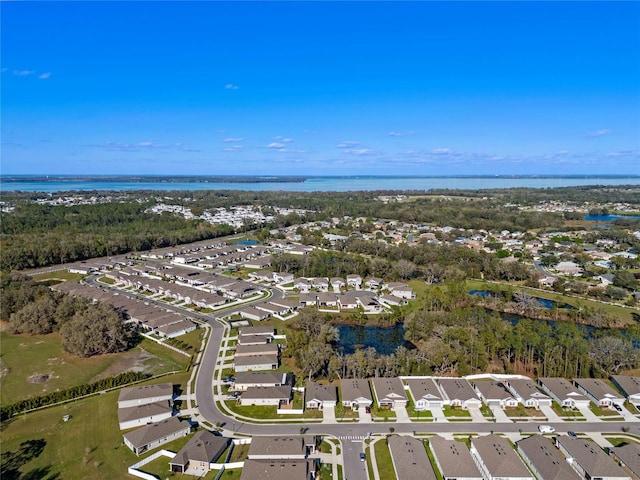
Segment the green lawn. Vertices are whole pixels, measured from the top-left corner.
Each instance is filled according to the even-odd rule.
[[[374,445],[374,449],[377,469],[381,479],[389,480],[393,480],[397,479],[393,465],[389,449],[386,440],[378,440]]]
[[[67,270],[58,270],[52,272],[33,275],[31,277],[35,282],[40,282],[52,279],[76,282],[81,280],[85,275],[80,274],[76,273],[72,273]]]
[[[234,401],[225,401],[226,406],[233,412],[239,415],[251,418],[267,420],[268,419],[289,419],[293,420],[310,419],[322,419],[323,415],[321,411],[312,409],[305,410],[304,414],[300,415],[281,415],[277,414],[277,406],[255,406],[257,405],[241,406]]]
[[[25,478],[52,478],[57,473],[59,479],[70,480],[127,478],[126,468],[139,460],[122,442],[122,432],[118,429],[117,414],[117,398],[120,391],[115,391],[102,395],[94,396],[83,400],[15,417],[3,424],[0,450],[5,460],[11,452],[15,453],[21,451],[21,444],[33,447],[28,451],[23,447],[25,457],[20,468]],[[164,377],[162,381],[185,385],[190,374],[185,373]],[[72,415],[67,423],[61,418],[65,415]],[[6,463],[3,467],[3,473],[9,478],[7,468]],[[156,380],[148,383],[160,382]]]
[[[465,418],[471,418],[471,415],[469,411],[465,410],[460,407],[451,407],[447,405],[443,406],[443,411],[446,417]]]
[[[130,351],[117,354],[104,355],[85,359],[68,354],[62,350],[60,336],[56,334],[29,336],[0,333],[0,342],[2,346],[1,362],[4,371],[0,384],[2,391],[1,403],[5,405],[55,390],[68,388],[85,383],[89,383],[105,376],[113,376],[133,368],[140,369],[153,375],[183,369],[188,362],[188,358],[145,338],[140,344]]]

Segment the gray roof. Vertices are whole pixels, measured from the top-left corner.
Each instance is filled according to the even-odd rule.
[[[460,400],[466,400],[473,399],[478,400],[478,397],[468,381],[462,378],[440,378],[439,383],[441,388],[449,400],[459,399]]]
[[[148,398],[165,397],[171,398],[173,394],[173,385],[170,383],[163,383],[161,384],[157,384],[134,387],[123,388],[120,392],[117,402],[121,402],[135,400],[142,400]]]
[[[255,366],[274,365],[278,365],[278,354],[260,354],[256,355],[236,356],[233,361],[234,366],[237,367],[241,366],[246,367]]]
[[[282,372],[238,372],[235,376],[235,385],[244,384],[256,384],[275,385],[279,385],[287,383],[288,377],[286,373]]]
[[[439,436],[435,436],[429,439],[429,445],[444,478],[454,478],[477,479],[482,480],[482,476],[469,451],[463,443],[453,440],[448,440]]]
[[[341,396],[343,401],[353,401],[361,397],[365,398],[372,401],[372,397],[368,379],[342,379],[340,382]]]
[[[281,385],[283,386],[266,387],[252,386],[247,388],[247,389],[242,395],[242,400],[261,399],[291,399],[292,387],[289,385]]]
[[[325,385],[315,382],[309,382],[306,387],[305,392],[305,401],[307,402],[312,400],[329,401],[337,401],[337,387],[330,385]]]
[[[547,395],[540,391],[534,382],[530,379],[515,379],[508,379],[507,382],[511,387],[514,392],[519,396],[525,400],[530,398],[534,398],[538,399],[543,398],[549,398]]]
[[[167,400],[140,405],[132,407],[118,409],[118,419],[119,423],[165,414],[174,411]]]
[[[506,439],[492,434],[471,439],[472,451],[474,448],[492,477],[502,477],[507,478],[512,477],[529,479],[534,480],[532,475]]]
[[[538,382],[547,387],[554,395],[560,399],[564,399],[571,398],[578,401],[587,399],[577,388],[564,378],[552,377],[543,377],[538,379]]]
[[[125,434],[124,437],[136,448],[140,448],[164,437],[168,436],[185,429],[189,430],[190,426],[188,422],[181,422],[177,416],[174,416],[159,422],[147,425],[143,427]]]
[[[574,380],[577,386],[581,387],[592,396],[599,400],[606,398],[615,399],[619,399],[623,398],[621,394],[616,391],[606,382],[604,380],[591,378],[582,378]]]
[[[478,381],[474,383],[475,388],[480,392],[481,396],[485,398],[485,400],[496,400],[494,399],[505,400],[511,398],[513,398],[512,394],[508,391],[502,382],[496,381]]]
[[[295,456],[306,455],[306,448],[304,438],[300,435],[283,435],[281,436],[253,436],[248,453],[248,457],[268,455],[271,458],[286,458],[290,456]]]
[[[226,449],[230,439],[217,436],[206,430],[201,430],[196,433],[189,441],[174,457],[169,463],[179,465],[186,466],[189,461],[206,462],[215,462]]]
[[[239,330],[239,336],[254,335],[260,335],[271,336],[275,334],[275,328],[268,326],[254,326],[250,327],[244,327]]]
[[[426,480],[436,480],[436,476],[430,462],[424,445],[421,440],[409,436],[391,435],[387,440],[397,478],[399,480],[413,480],[417,479]]]
[[[623,375],[616,375],[611,377],[624,393],[627,396],[636,395],[640,394],[640,377]]]
[[[266,354],[277,354],[279,349],[278,344],[274,343],[264,343],[266,344],[248,345],[236,345],[235,356],[248,356]]]
[[[538,476],[542,480],[578,480],[579,476],[570,466],[561,452],[553,445],[552,441],[541,435],[534,435],[517,442],[518,449],[521,453],[531,465]]]
[[[407,401],[407,396],[401,380],[397,377],[392,377],[388,378],[384,377],[374,377],[372,382],[378,401],[379,402],[387,398],[397,400],[402,400]]]
[[[428,399],[438,400],[442,400],[442,394],[433,379],[429,378],[424,379],[412,378],[408,378],[406,382],[415,401],[417,401],[424,397]]]
[[[631,442],[625,445],[613,448],[611,450],[624,464],[627,468],[633,472],[636,476],[640,477],[640,444],[633,442]]]
[[[244,461],[240,480],[308,480],[310,470],[310,461],[305,459],[295,460],[256,460],[248,459]]]
[[[594,442],[578,438],[572,438],[566,435],[561,435],[556,438],[559,445],[561,445],[582,469],[591,477],[614,477],[629,478],[629,476],[616,464],[614,460],[610,457]]]

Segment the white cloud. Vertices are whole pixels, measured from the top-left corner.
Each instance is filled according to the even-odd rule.
[[[14,70],[13,73],[16,76],[27,76],[31,75],[35,73],[35,70]]]
[[[177,142],[170,144],[162,144],[151,141],[145,141],[134,143],[124,143],[109,141],[102,144],[86,144],[82,146],[88,147],[101,148],[108,150],[124,151],[137,152],[135,151],[157,150],[173,150],[187,152],[198,152],[199,150],[184,146],[182,142]]]
[[[337,148],[351,148],[360,145],[360,142],[352,141],[344,141],[336,145]]]
[[[239,88],[238,86],[230,83],[225,85],[225,89],[236,90],[240,89]]]
[[[556,155],[566,155],[570,153],[568,150],[561,150],[557,152]]]
[[[622,150],[620,151],[610,152],[604,155],[607,157],[611,157],[630,156],[638,153],[632,150]]]
[[[50,78],[51,74],[51,72],[46,72],[41,74],[37,77],[40,79],[46,79]]]
[[[244,138],[242,137],[230,137],[223,139],[222,142],[229,143],[240,142],[244,140]]]
[[[391,132],[388,132],[388,136],[395,137],[403,137],[413,135],[414,132],[413,131],[403,132],[389,131]]]
[[[361,156],[366,155],[370,155],[374,153],[374,149],[365,148],[361,148],[363,149],[352,149],[344,150],[344,152],[352,155]]]
[[[453,153],[453,151],[451,149],[447,148],[439,148],[431,150],[431,153],[437,155],[448,155]]]
[[[280,142],[289,143],[294,141],[292,138],[280,136],[277,136],[273,139]]]
[[[286,145],[282,143],[274,142],[273,142],[269,144],[268,143],[267,148],[281,149],[286,147]]]
[[[602,129],[597,131],[586,134],[586,137],[591,138],[592,138],[603,136],[612,133],[612,131],[608,129]]]
[[[225,152],[235,152],[240,151],[243,149],[242,145],[231,145],[233,146],[226,147],[222,150]]]

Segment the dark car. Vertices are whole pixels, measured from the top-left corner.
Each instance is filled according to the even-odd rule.
[[[366,457],[365,453],[363,452],[361,453],[360,454],[360,459],[363,463],[365,461]]]
[[[235,378],[233,377],[228,377],[221,380],[225,383],[231,383],[235,382]]]
[[[618,404],[613,404],[614,408],[619,412],[622,412],[622,407]]]
[[[573,431],[568,431],[567,433],[570,437],[575,438],[577,438],[577,434]]]

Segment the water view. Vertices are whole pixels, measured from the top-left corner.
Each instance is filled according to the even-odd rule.
[[[340,345],[343,354],[351,354],[360,349],[364,349],[371,347],[375,349],[378,354],[385,355],[394,353],[399,346],[414,347],[411,343],[406,341],[404,337],[405,330],[404,325],[399,323],[392,327],[383,327],[352,325],[340,325],[336,326],[340,335]]]

